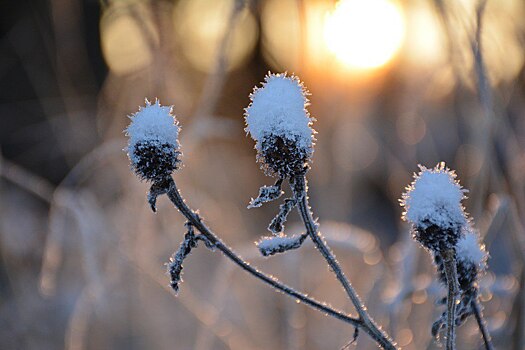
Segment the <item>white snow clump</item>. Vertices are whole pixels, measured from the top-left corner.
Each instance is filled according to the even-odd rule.
[[[154,104],[146,99],[145,101],[146,107],[139,107],[139,111],[130,116],[131,122],[126,130],[126,134],[129,138],[128,147],[128,151],[132,149],[137,143],[147,141],[155,141],[161,144],[170,144],[175,148],[179,148],[178,137],[180,128],[177,119],[172,113],[173,106],[162,106],[157,98]],[[130,151],[130,158],[132,156]]]
[[[467,261],[474,263],[481,271],[486,267],[486,263],[488,258],[488,254],[483,243],[480,242],[480,238],[479,233],[474,230],[470,227],[468,227],[463,237],[459,240],[456,248],[457,250],[457,259]]]
[[[303,85],[297,77],[284,74],[275,74],[269,73],[265,78],[265,82],[262,83],[262,87],[256,87],[250,97],[251,103],[245,110],[246,130],[256,142],[256,149],[261,152],[262,148],[261,142],[265,137],[272,136],[280,136],[287,139],[296,141],[298,147],[308,149],[312,149],[314,131],[311,127],[313,120],[310,116],[306,108],[310,104],[307,97],[308,93]]]
[[[283,234],[280,234],[276,236],[267,237],[263,237],[260,241],[256,242],[256,244],[262,255],[267,256],[273,255],[277,253],[281,253],[290,250],[299,248],[305,240],[307,236],[306,234],[287,236]]]
[[[445,166],[445,162],[441,162],[432,169],[419,165],[421,171],[417,174],[414,174],[414,181],[407,187],[405,192],[402,197],[401,204],[404,208],[403,219],[412,223],[416,226],[425,229],[432,225],[445,229],[464,226],[468,222],[466,214],[462,205],[461,201],[466,198],[465,194],[467,190],[463,189],[456,179],[456,174]]]

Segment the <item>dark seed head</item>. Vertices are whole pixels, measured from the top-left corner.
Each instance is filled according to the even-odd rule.
[[[261,150],[258,154],[257,158],[266,174],[283,178],[292,177],[304,171],[305,167],[307,166],[312,153],[311,149],[298,147],[297,141],[293,139],[289,139],[281,136],[269,135],[262,139]]]
[[[445,251],[454,248],[461,237],[461,227],[444,228],[428,222],[428,226],[422,226],[414,227],[413,234],[414,239],[421,243],[426,248],[436,253]]]
[[[129,154],[131,161],[131,166],[134,171],[142,180],[151,181],[153,182],[162,180],[170,176],[173,171],[179,168],[180,164],[180,152],[172,144],[166,143],[161,143],[155,140],[149,140],[145,141],[139,141],[129,150]]]

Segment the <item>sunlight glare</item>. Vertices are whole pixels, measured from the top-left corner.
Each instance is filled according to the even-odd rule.
[[[387,0],[343,0],[338,3],[333,12],[328,13],[324,28],[324,40],[329,51],[334,55],[336,59],[349,68],[368,69],[376,68],[384,65],[392,59],[402,44],[405,32],[404,18],[401,9],[391,1]]]

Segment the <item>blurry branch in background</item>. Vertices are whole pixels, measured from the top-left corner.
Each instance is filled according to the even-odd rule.
[[[121,254],[111,254],[103,268],[98,266],[99,261],[94,250],[97,246],[96,232],[104,233],[104,238],[115,244],[116,238],[109,230],[109,226],[100,215],[93,217],[100,209],[97,203],[92,202],[92,195],[87,191],[79,191],[74,188],[82,178],[80,176],[88,176],[89,169],[101,164],[110,156],[121,152],[122,146],[119,141],[109,141],[96,149],[85,157],[69,172],[60,185],[55,186],[43,178],[0,156],[0,177],[35,195],[50,205],[48,231],[44,248],[40,278],[40,291],[46,298],[56,294],[57,275],[63,259],[63,243],[69,222],[68,214],[73,214],[81,233],[82,261],[86,282],[71,312],[65,336],[65,348],[69,350],[86,349],[86,337],[89,330],[89,321],[93,308],[101,302],[100,298],[113,279],[108,274],[108,267],[115,263],[115,259],[123,258],[141,274],[154,281],[168,292],[172,290],[165,282],[164,277],[138,262],[132,254],[122,249],[117,250]],[[234,328],[226,319],[219,323],[211,320],[217,320],[217,312],[213,305],[192,297],[193,294],[190,289],[188,295],[180,302],[202,325],[201,329],[207,329],[206,334],[212,334],[227,346],[229,343],[224,330]],[[245,345],[250,343],[246,338],[240,342]],[[236,337],[242,337],[242,333],[237,332]],[[221,278],[220,281],[229,281]]]
[[[474,203],[481,206],[487,193],[480,190],[488,191],[489,181],[494,185],[497,192],[503,191],[501,180],[505,179],[504,171],[496,161],[495,151],[496,139],[503,122],[501,117],[496,119],[492,89],[487,72],[483,54],[482,41],[483,16],[488,0],[479,0],[476,9],[476,26],[475,35],[472,41],[472,51],[474,59],[478,95],[484,115],[483,126],[481,135],[482,149],[484,160],[477,180],[478,188],[481,196]],[[525,275],[525,246],[523,242],[523,228],[517,208],[524,205],[523,193],[519,190],[520,186],[514,182],[512,173],[507,184],[510,188],[512,197],[510,207],[514,209],[509,211],[509,205],[506,200],[502,203],[515,226],[511,233],[509,238],[513,245],[519,247],[517,257],[522,262],[519,280],[520,289],[516,296],[513,310],[515,314],[515,320],[513,340],[514,349],[522,349],[524,345],[523,331],[524,327],[525,299],[524,283]],[[505,142],[510,146],[514,140],[511,138]],[[478,321],[482,331],[484,323]],[[482,212],[480,207],[477,212]]]
[[[464,62],[465,58],[462,53],[458,48],[458,45],[455,39],[454,31],[450,22],[450,18],[446,4],[446,0],[434,0],[434,4],[440,17],[444,33],[445,31],[447,42],[447,49],[448,57],[451,67],[453,71],[456,85],[463,85],[461,78],[461,66],[464,66]]]
[[[70,211],[74,214],[81,229],[82,235],[82,244],[88,275],[95,282],[91,285],[96,285],[99,278],[98,268],[94,268],[95,261],[90,234],[86,233],[89,225],[85,225],[84,216],[89,214],[83,213],[86,203],[83,194],[73,187],[89,176],[89,172],[97,166],[104,164],[108,157],[121,152],[122,144],[118,141],[109,141],[96,148],[79,161],[56,187],[46,180],[3,158],[0,158],[0,176],[37,196],[50,205],[48,233],[44,249],[40,282],[41,292],[45,295],[53,295],[55,291],[56,275],[62,259],[62,242],[64,238],[65,218],[65,212]],[[95,213],[96,204],[89,204],[90,212]],[[101,214],[98,219],[92,222],[100,222]]]
[[[55,188],[49,181],[41,177],[37,176],[3,157],[0,149],[0,176],[33,194],[45,202],[51,202]]]
[[[209,74],[204,84],[203,90],[197,104],[197,108],[193,116],[193,122],[187,128],[181,142],[187,150],[191,150],[191,146],[198,145],[202,138],[206,137],[209,133],[214,132],[224,136],[232,134],[232,123],[224,119],[220,120],[212,114],[218,102],[226,79],[228,62],[227,52],[236,26],[235,25],[242,11],[251,0],[234,0],[229,16],[223,38],[220,42],[218,47],[215,67]]]
[[[470,195],[473,206],[473,214],[480,218],[486,205],[488,197],[491,192],[497,193],[499,205],[486,234],[487,239],[499,236],[508,241],[510,245],[517,248],[515,256],[520,262],[517,273],[519,290],[514,299],[514,305],[512,313],[508,319],[509,326],[513,334],[512,339],[513,349],[522,349],[525,341],[523,334],[525,314],[525,294],[523,290],[525,282],[524,254],[525,248],[523,241],[523,211],[525,207],[525,200],[521,175],[517,174],[513,165],[523,150],[519,143],[515,128],[510,125],[506,115],[498,110],[493,89],[493,84],[490,80],[486,63],[483,42],[484,15],[487,5],[487,0],[478,0],[475,5],[474,18],[459,30],[465,30],[467,34],[473,67],[472,72],[481,110],[481,116],[472,122],[471,140],[479,146],[482,157],[481,167],[473,182],[472,190]],[[435,0],[435,4],[442,19],[448,37],[449,49],[454,52],[461,51],[453,45],[455,33],[451,30],[449,21],[451,4],[443,0]],[[500,219],[500,215],[505,216],[512,226],[503,237],[500,231],[495,231],[492,226]],[[460,71],[456,66],[456,61],[451,62],[455,75]],[[459,18],[464,18],[464,14],[457,14]]]
[[[474,63],[474,70],[478,96],[483,112],[480,125],[480,131],[477,136],[480,147],[483,157],[483,162],[475,183],[476,190],[473,195],[474,211],[477,215],[481,215],[489,187],[489,180],[491,173],[496,173],[498,165],[494,161],[494,138],[496,125],[495,121],[493,96],[484,58],[483,51],[482,41],[483,17],[487,2],[486,0],[479,0],[476,9],[476,13],[474,35],[471,39],[471,46]],[[500,176],[493,176],[497,190],[501,190],[501,185],[499,182]]]

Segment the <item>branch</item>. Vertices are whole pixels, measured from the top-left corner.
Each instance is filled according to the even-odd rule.
[[[336,310],[324,303],[318,301],[282,283],[277,279],[262,272],[245,261],[232,250],[202,222],[196,212],[189,208],[180,194],[175,182],[170,176],[162,183],[155,183],[149,195],[149,201],[153,210],[155,207],[155,202],[156,196],[165,193],[173,204],[190,223],[208,240],[209,244],[219,250],[229,259],[251,275],[272,287],[297,300],[309,306],[330,316],[350,324],[356,327],[365,327],[364,323],[360,320],[349,316],[338,310]]]
[[[494,348],[492,344],[490,335],[487,328],[486,324],[483,318],[481,305],[479,304],[479,300],[477,297],[471,301],[471,306],[474,314],[479,328],[482,335],[486,350],[494,350]]]
[[[444,264],[444,268],[447,281],[448,290],[447,301],[447,322],[446,345],[446,350],[455,350],[455,329],[456,307],[456,302],[459,289],[457,275],[456,263],[454,250],[450,249],[442,253],[442,256]]]
[[[366,332],[385,349],[396,349],[396,348],[389,336],[377,326],[371,316],[367,313],[366,308],[363,304],[358,295],[345,275],[335,257],[326,243],[324,238],[318,230],[318,226],[314,221],[308,202],[306,177],[303,173],[291,179],[291,185],[297,199],[299,211],[307,232],[315,245],[319,251],[323,256],[350,298],[359,316],[359,320],[363,323],[361,327]]]

